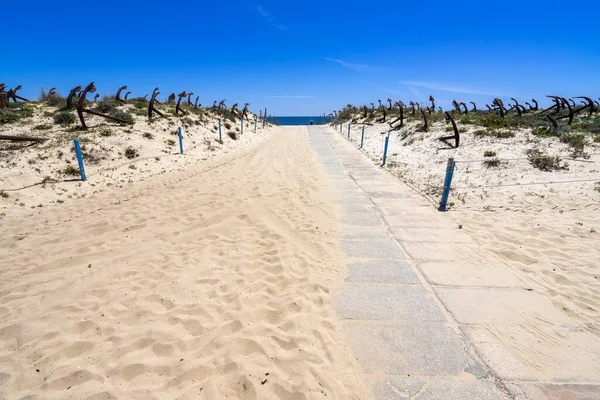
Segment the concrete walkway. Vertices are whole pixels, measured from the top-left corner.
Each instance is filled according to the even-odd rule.
[[[336,308],[344,323],[353,353],[367,374],[376,399],[504,399],[509,397],[472,350],[453,319],[446,311],[428,282],[414,265],[412,259],[436,260],[445,258],[444,251],[439,246],[439,241],[469,241],[446,219],[431,215],[436,212],[430,204],[416,200],[409,188],[381,169],[331,128],[310,127],[311,144],[328,175],[334,183],[330,190],[342,210],[342,228],[341,249],[352,259],[343,293],[337,300]],[[404,240],[413,230],[425,228],[431,231],[430,242],[408,242]]]
[[[597,366],[600,362],[600,345],[596,336],[553,305],[550,299],[535,291],[500,263],[490,262],[469,235],[452,223],[448,214],[442,213],[358,150],[357,146],[329,127],[310,127],[311,144],[332,182],[331,192],[341,208],[342,236],[340,245],[351,261],[344,289],[337,301],[337,311],[343,319],[352,350],[368,376],[376,399],[442,399],[591,400],[600,398],[600,383]]]

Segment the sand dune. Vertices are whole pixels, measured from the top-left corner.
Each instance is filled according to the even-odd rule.
[[[192,167],[130,187],[127,191],[111,188],[87,198],[37,209],[33,214],[9,215],[2,220],[0,254],[0,393],[7,398],[139,399],[196,398],[260,398],[293,399],[324,398],[364,399],[370,397],[338,331],[338,321],[330,305],[332,296],[342,284],[345,266],[336,250],[337,228],[336,215],[324,194],[325,181],[312,159],[305,128],[290,128],[241,153],[232,161],[205,171]]]

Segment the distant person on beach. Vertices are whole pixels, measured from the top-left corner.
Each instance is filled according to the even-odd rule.
[[[311,120],[310,119],[309,125],[313,125],[313,121]]]

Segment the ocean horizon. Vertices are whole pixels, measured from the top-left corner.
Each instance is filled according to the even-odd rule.
[[[316,125],[321,124],[325,124],[328,120],[326,121],[323,116],[276,116],[272,118],[274,118],[276,122],[283,126],[298,125],[309,125],[311,121]]]

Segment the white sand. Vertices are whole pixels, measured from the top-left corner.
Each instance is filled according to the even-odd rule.
[[[196,165],[202,155],[186,157],[182,170],[147,178],[145,182],[134,182],[123,188],[105,186],[88,196],[38,208],[8,206],[1,223],[0,272],[0,393],[7,398],[106,399],[228,398],[295,399],[321,398],[364,399],[370,397],[339,332],[339,322],[331,306],[331,298],[342,284],[346,268],[336,247],[338,232],[336,213],[324,193],[326,182],[311,155],[306,128],[274,128],[268,139],[242,147],[214,161]],[[54,194],[43,196],[39,187],[18,197],[37,202],[38,198],[55,199]],[[81,193],[74,183],[60,183],[71,193]],[[84,186],[105,178],[97,175]]]

